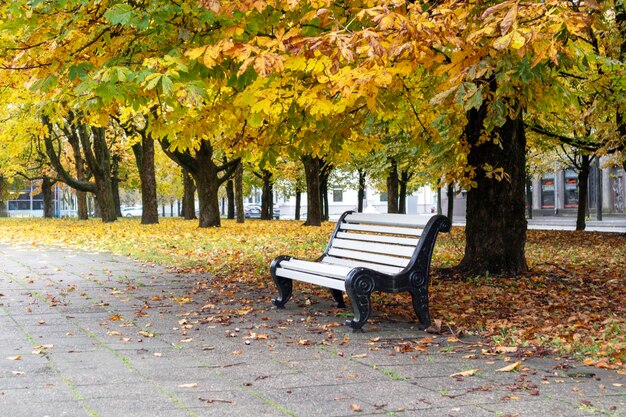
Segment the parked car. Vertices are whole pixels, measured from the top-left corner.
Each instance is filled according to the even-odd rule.
[[[122,216],[127,217],[137,217],[142,216],[142,206],[137,206],[133,207],[125,207],[121,209]]]
[[[252,204],[244,207],[244,218],[261,218],[262,211],[261,206]],[[275,205],[273,208],[273,219],[280,219],[280,211],[279,207]]]

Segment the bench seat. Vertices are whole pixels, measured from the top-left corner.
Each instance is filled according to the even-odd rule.
[[[428,292],[430,261],[438,232],[450,230],[450,222],[445,216],[437,215],[430,217],[424,227],[424,217],[398,214],[366,214],[349,211],[341,216],[322,256],[314,261],[301,260],[288,256],[279,256],[271,264],[270,271],[279,291],[279,297],[271,301],[279,308],[283,308],[292,295],[293,280],[319,285],[330,289],[339,306],[344,307],[343,292],[347,293],[356,316],[347,323],[354,329],[361,329],[371,313],[370,296],[372,291],[395,292],[406,291],[412,294],[414,308],[420,321],[420,327],[424,328],[430,325],[428,302]]]

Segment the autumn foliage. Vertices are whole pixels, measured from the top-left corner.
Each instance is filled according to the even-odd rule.
[[[463,229],[455,227],[451,234],[439,236],[433,260],[434,271],[430,293],[432,318],[442,321],[442,331],[478,333],[500,346],[515,346],[530,353],[551,350],[576,357],[602,367],[622,367],[626,358],[626,302],[626,267],[622,261],[626,255],[626,235],[614,234],[532,230],[528,232],[528,273],[518,277],[502,277],[478,276],[459,279],[444,272],[440,268],[455,265],[463,255]],[[268,301],[276,293],[268,269],[271,259],[280,254],[289,253],[309,260],[321,254],[333,227],[333,223],[324,223],[321,228],[305,228],[298,222],[283,221],[279,222],[253,221],[240,224],[225,220],[222,228],[200,229],[194,224],[177,219],[163,219],[160,224],[142,227],[136,219],[106,225],[95,221],[1,219],[0,241],[34,245],[57,244],[80,249],[109,251],[195,274],[209,273],[214,277],[197,288],[194,297],[200,298],[210,292],[236,299],[251,291]],[[416,321],[407,294],[374,294],[374,321],[392,319]],[[326,290],[310,286],[300,297],[321,296],[331,302]],[[327,309],[322,301],[317,308]]]

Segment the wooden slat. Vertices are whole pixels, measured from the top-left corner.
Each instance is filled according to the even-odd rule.
[[[375,225],[361,224],[343,223],[340,227],[341,230],[351,230],[368,232],[389,234],[394,235],[417,236],[421,236],[422,230],[424,229],[417,228],[399,227],[379,226]]]
[[[329,256],[325,256],[320,262],[330,264],[337,265],[341,265],[351,267],[365,267],[383,273],[391,275],[401,272],[404,268],[399,267],[384,265],[361,261],[356,261],[348,259]]]
[[[397,256],[407,257],[411,257],[415,250],[415,247],[409,247],[405,246],[380,243],[365,242],[335,238],[332,243],[332,247],[336,248],[349,249],[355,250],[361,252],[377,253],[377,254]]]
[[[342,232],[338,232],[336,236],[338,238],[355,240],[369,242],[388,243],[416,247],[420,239],[414,238],[410,238],[394,236],[379,235],[375,235],[364,233]]]
[[[327,276],[335,278],[344,279],[352,268],[350,267],[338,265],[325,264],[318,262],[312,262],[292,259],[288,261],[282,261],[280,264],[280,268],[284,268],[297,271]]]
[[[301,272],[283,268],[278,268],[276,271],[276,275],[278,276],[319,285],[326,287],[340,290],[345,292],[345,284],[344,280],[340,279],[330,278],[318,275],[309,274]]]
[[[431,216],[408,215],[404,214],[374,213],[353,213],[345,217],[344,221],[351,223],[363,223],[381,225],[411,227],[424,226]]]
[[[407,266],[409,259],[407,258],[403,258],[356,251],[336,248],[332,248],[328,251],[328,255],[344,258],[359,260],[387,265],[402,267]]]

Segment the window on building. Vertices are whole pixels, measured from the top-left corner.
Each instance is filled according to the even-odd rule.
[[[577,173],[573,170],[570,169],[565,171],[564,199],[564,208],[578,208],[578,203],[579,197]]]
[[[341,189],[334,189],[333,192],[333,202],[343,202],[343,190]]]
[[[387,202],[388,200],[388,196],[387,192],[381,192],[380,195],[380,201],[383,202]]]
[[[555,179],[554,174],[547,174],[542,177],[541,182],[541,208],[555,208]]]

